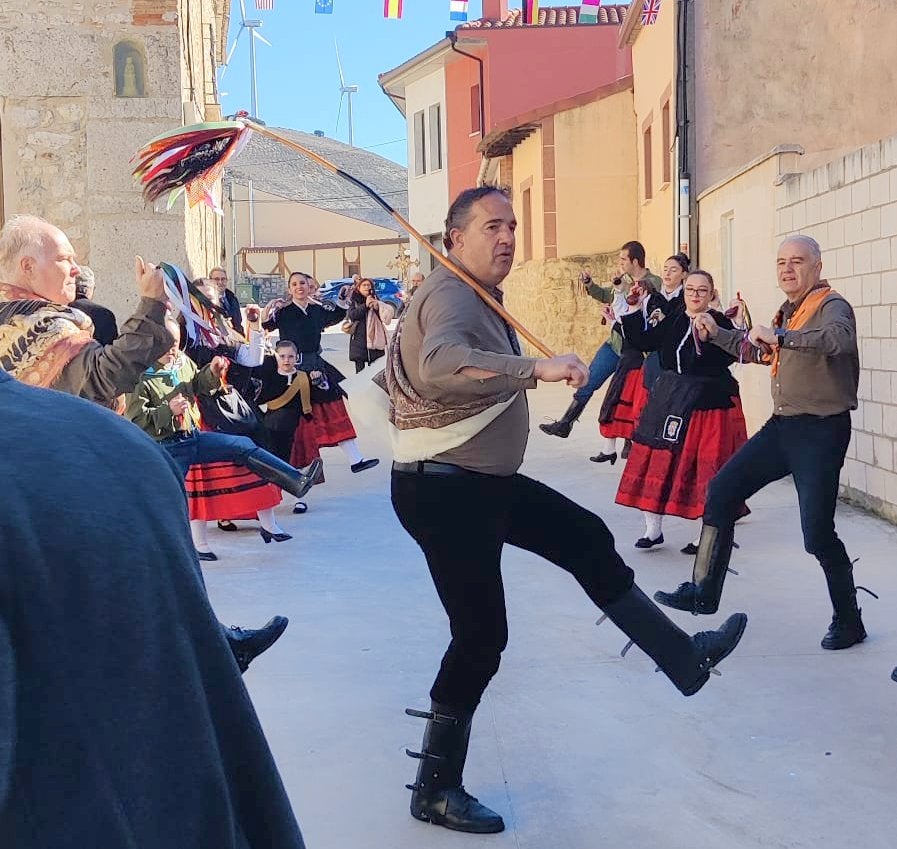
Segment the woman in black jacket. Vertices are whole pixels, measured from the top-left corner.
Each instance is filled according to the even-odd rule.
[[[357,374],[370,364],[385,355],[386,333],[385,326],[391,321],[393,314],[392,307],[377,299],[371,280],[363,277],[353,289],[349,301],[347,316],[348,320],[352,324],[349,345],[349,359],[354,362]]]

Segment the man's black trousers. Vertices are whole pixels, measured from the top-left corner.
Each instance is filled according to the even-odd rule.
[[[806,415],[790,416],[774,416],[727,462],[709,484],[703,519],[705,524],[718,528],[730,528],[737,519],[741,504],[769,483],[792,475],[797,493],[805,551],[816,557],[825,570],[849,568],[850,562],[843,544],[835,530],[834,518],[839,488],[839,477],[851,436],[850,412],[827,417]]]
[[[508,635],[500,560],[505,542],[537,554],[573,575],[596,606],[612,603],[632,587],[634,576],[615,550],[613,537],[602,519],[543,484],[519,474],[507,477],[472,474],[439,475],[392,471],[392,503],[402,525],[424,551],[434,584],[450,620],[451,640],[430,694],[434,702],[473,711],[498,667]]]

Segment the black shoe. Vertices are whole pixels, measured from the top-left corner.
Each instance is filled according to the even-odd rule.
[[[458,831],[470,833],[497,833],[504,830],[503,820],[498,814],[481,804],[465,790],[462,784],[462,776],[467,754],[472,717],[471,712],[440,705],[434,702],[431,711],[425,712],[406,709],[407,714],[428,719],[420,753],[406,752],[419,761],[416,783],[407,787],[413,791],[409,810],[414,818]]]
[[[219,560],[217,556],[214,552],[208,551],[209,552],[197,551],[198,560],[208,562]]]
[[[861,618],[861,609],[857,608],[855,616],[850,616],[842,618],[835,614],[826,634],[821,641],[821,647],[828,650],[838,650],[847,648],[863,641],[867,637]]]
[[[350,468],[352,473],[358,473],[377,466],[379,463],[379,459],[374,458],[360,461],[351,465]]]
[[[292,510],[292,514],[305,514],[308,510],[308,505],[302,501],[298,501],[294,506]]]
[[[639,538],[635,543],[635,547],[639,549],[650,549],[655,546],[660,545],[664,543],[664,537],[662,533],[657,539],[653,540],[646,537]]]
[[[711,670],[734,650],[743,635],[748,617],[742,613],[731,615],[718,630],[702,632],[690,636],[671,621],[660,608],[653,604],[637,586],[633,585],[622,597],[603,606],[604,613],[640,648],[654,660],[658,667],[685,696],[693,695],[708,681]]]
[[[893,681],[897,682],[897,667],[895,667],[895,668],[892,672],[891,677]]]
[[[562,438],[566,438],[570,435],[573,425],[578,419],[585,408],[587,402],[574,400],[565,412],[562,418],[552,423],[539,425],[540,430],[546,434]]]
[[[618,456],[616,452],[608,454],[602,452],[595,456],[591,456],[589,460],[596,463],[600,463],[609,462],[612,466],[616,463]]]
[[[683,583],[672,593],[660,591],[655,592],[654,599],[657,603],[677,609],[697,614],[711,614],[717,611],[726,574],[729,569],[729,562],[734,543],[732,529],[720,529],[707,525],[703,525],[694,564],[692,581]]]
[[[629,456],[631,451],[632,443],[630,439],[626,439],[620,455],[621,459],[626,460]]]
[[[281,542],[291,540],[292,536],[286,533],[276,533],[270,532],[263,528],[260,528],[260,534],[266,545],[272,541]]]
[[[276,456],[260,448],[256,448],[247,455],[244,462],[245,466],[260,477],[269,482],[274,484],[297,498],[305,496],[313,484],[323,465],[320,458],[313,460],[306,469],[296,469]]]
[[[877,599],[875,594],[864,587],[856,587],[853,577],[853,565],[844,550],[841,555],[821,561],[834,613],[830,627],[821,642],[823,649],[836,650],[847,648],[864,640],[867,636],[862,622],[861,611],[857,604],[857,589],[862,589]]]
[[[229,628],[222,627],[241,672],[245,672],[252,661],[273,645],[286,629],[289,620],[283,616],[275,616],[260,629],[256,630],[233,626]]]
[[[227,532],[234,532],[239,530],[235,523],[229,520],[217,520],[217,526],[219,530]]]
[[[698,546],[690,542],[680,550],[681,554],[692,556],[696,555],[698,552]]]

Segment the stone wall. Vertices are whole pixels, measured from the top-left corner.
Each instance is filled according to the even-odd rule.
[[[133,255],[138,252],[151,261],[166,260],[183,265],[190,274],[202,274],[219,259],[220,225],[206,210],[187,211],[181,201],[170,211],[145,204],[131,177],[129,158],[144,142],[189,120],[202,120],[210,62],[201,40],[186,53],[179,29],[191,18],[191,32],[207,34],[225,0],[39,0],[6,0],[0,4],[0,117],[4,215],[35,213],[47,218],[68,233],[82,262],[91,266],[97,275],[97,299],[113,308],[121,319],[128,315],[137,300],[133,279]],[[139,64],[138,90],[123,91],[117,52],[125,42]],[[51,58],[69,57],[62,65]]]
[[[504,282],[505,306],[530,332],[557,353],[575,352],[588,364],[597,348],[607,339],[610,327],[601,324],[602,304],[586,294],[579,281],[581,272],[588,265],[594,281],[603,284],[608,283],[617,273],[618,251],[611,253],[543,260],[533,260],[517,266]],[[539,356],[537,351],[521,339],[526,353],[533,356]]]
[[[876,144],[866,146],[815,170],[788,179],[778,190],[777,237],[798,231],[816,237],[823,249],[823,275],[854,305],[860,346],[861,369],[858,410],[853,414],[854,431],[842,477],[844,497],[897,522],[897,136]]]

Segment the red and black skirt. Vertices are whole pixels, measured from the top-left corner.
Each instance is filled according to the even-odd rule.
[[[303,467],[320,457],[320,448],[337,446],[341,442],[356,438],[357,434],[349,416],[344,402],[341,398],[337,400],[319,403],[313,401],[311,418],[300,418],[292,445],[291,464],[297,467]]]
[[[649,512],[697,520],[703,515],[707,491],[710,481],[728,460],[747,440],[746,425],[739,396],[735,394],[720,398],[719,389],[731,390],[734,380],[716,381],[709,394],[686,376],[665,372],[654,386],[640,424],[634,433],[631,452],[619,484],[616,503]],[[651,423],[662,419],[662,434],[655,439],[648,429]],[[744,505],[741,516],[750,512]]]
[[[244,467],[227,462],[194,465],[189,468],[185,482],[190,519],[207,521],[222,519],[255,519],[257,511],[276,507],[281,502],[281,492],[279,488],[265,481]]]
[[[624,349],[617,367],[606,392],[599,416],[599,429],[602,437],[631,439],[642,406],[647,396],[642,389],[642,366],[644,358],[641,352],[633,349]]]

